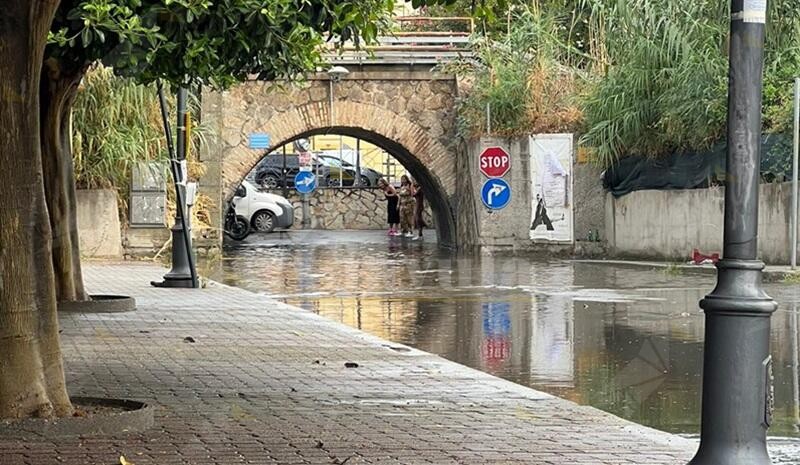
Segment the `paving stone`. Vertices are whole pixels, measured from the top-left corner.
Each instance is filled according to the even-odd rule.
[[[90,292],[129,294],[137,299],[138,311],[121,314],[63,314],[60,319],[68,385],[72,395],[125,398],[143,401],[155,406],[156,426],[147,432],[99,438],[61,438],[21,443],[0,439],[0,465],[67,463],[73,465],[117,463],[120,454],[137,464],[333,464],[347,459],[347,464],[634,464],[661,465],[686,463],[696,449],[693,442],[631,423],[620,418],[515,384],[414,349],[402,352],[386,349],[387,342],[306,311],[246,291],[214,283],[202,290],[150,288],[150,280],[159,280],[166,270],[144,263],[97,263],[86,266],[85,275]],[[359,362],[359,369],[345,369],[344,362]],[[183,342],[191,336],[196,343]]]

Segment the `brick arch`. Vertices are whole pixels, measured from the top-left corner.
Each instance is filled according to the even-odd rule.
[[[455,213],[452,204],[455,193],[455,159],[453,151],[434,138],[430,137],[422,127],[403,116],[376,105],[349,101],[337,101],[334,108],[335,118],[332,125],[327,103],[315,102],[276,114],[264,122],[252,122],[248,125],[255,131],[268,134],[272,142],[271,148],[264,150],[254,150],[247,147],[247,141],[243,140],[224,155],[222,166],[222,180],[224,197],[228,199],[234,189],[264,155],[296,139],[321,134],[338,134],[360,138],[386,150],[419,182],[425,192],[436,221],[439,244],[456,247]]]

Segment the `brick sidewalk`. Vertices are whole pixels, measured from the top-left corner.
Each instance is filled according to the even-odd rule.
[[[166,290],[149,287],[150,280],[159,280],[164,271],[149,264],[88,265],[85,271],[88,287],[95,293],[123,293],[135,296],[140,308],[129,314],[63,315],[60,323],[69,385],[72,395],[137,399],[156,405],[156,427],[144,434],[22,443],[0,439],[0,464],[116,464],[122,454],[137,465],[208,464],[488,464],[684,464],[694,454],[694,443],[672,435],[651,430],[598,411],[508,382],[428,354],[384,341],[332,321],[246,291],[215,284],[204,290]],[[357,362],[358,368],[345,368],[345,362]],[[197,342],[183,342],[188,335]]]

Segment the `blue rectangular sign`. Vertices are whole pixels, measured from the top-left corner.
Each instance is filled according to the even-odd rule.
[[[251,133],[249,136],[249,148],[254,149],[266,149],[270,147],[270,138],[268,134],[258,133]]]

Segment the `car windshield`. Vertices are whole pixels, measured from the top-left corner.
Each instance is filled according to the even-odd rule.
[[[340,167],[342,166],[341,161],[336,158],[326,156],[319,157],[323,163],[329,165],[329,166]]]
[[[341,160],[335,157],[329,156],[322,156],[321,158],[328,164],[333,166],[342,167],[340,166],[348,167],[352,167],[353,165],[347,161]]]

